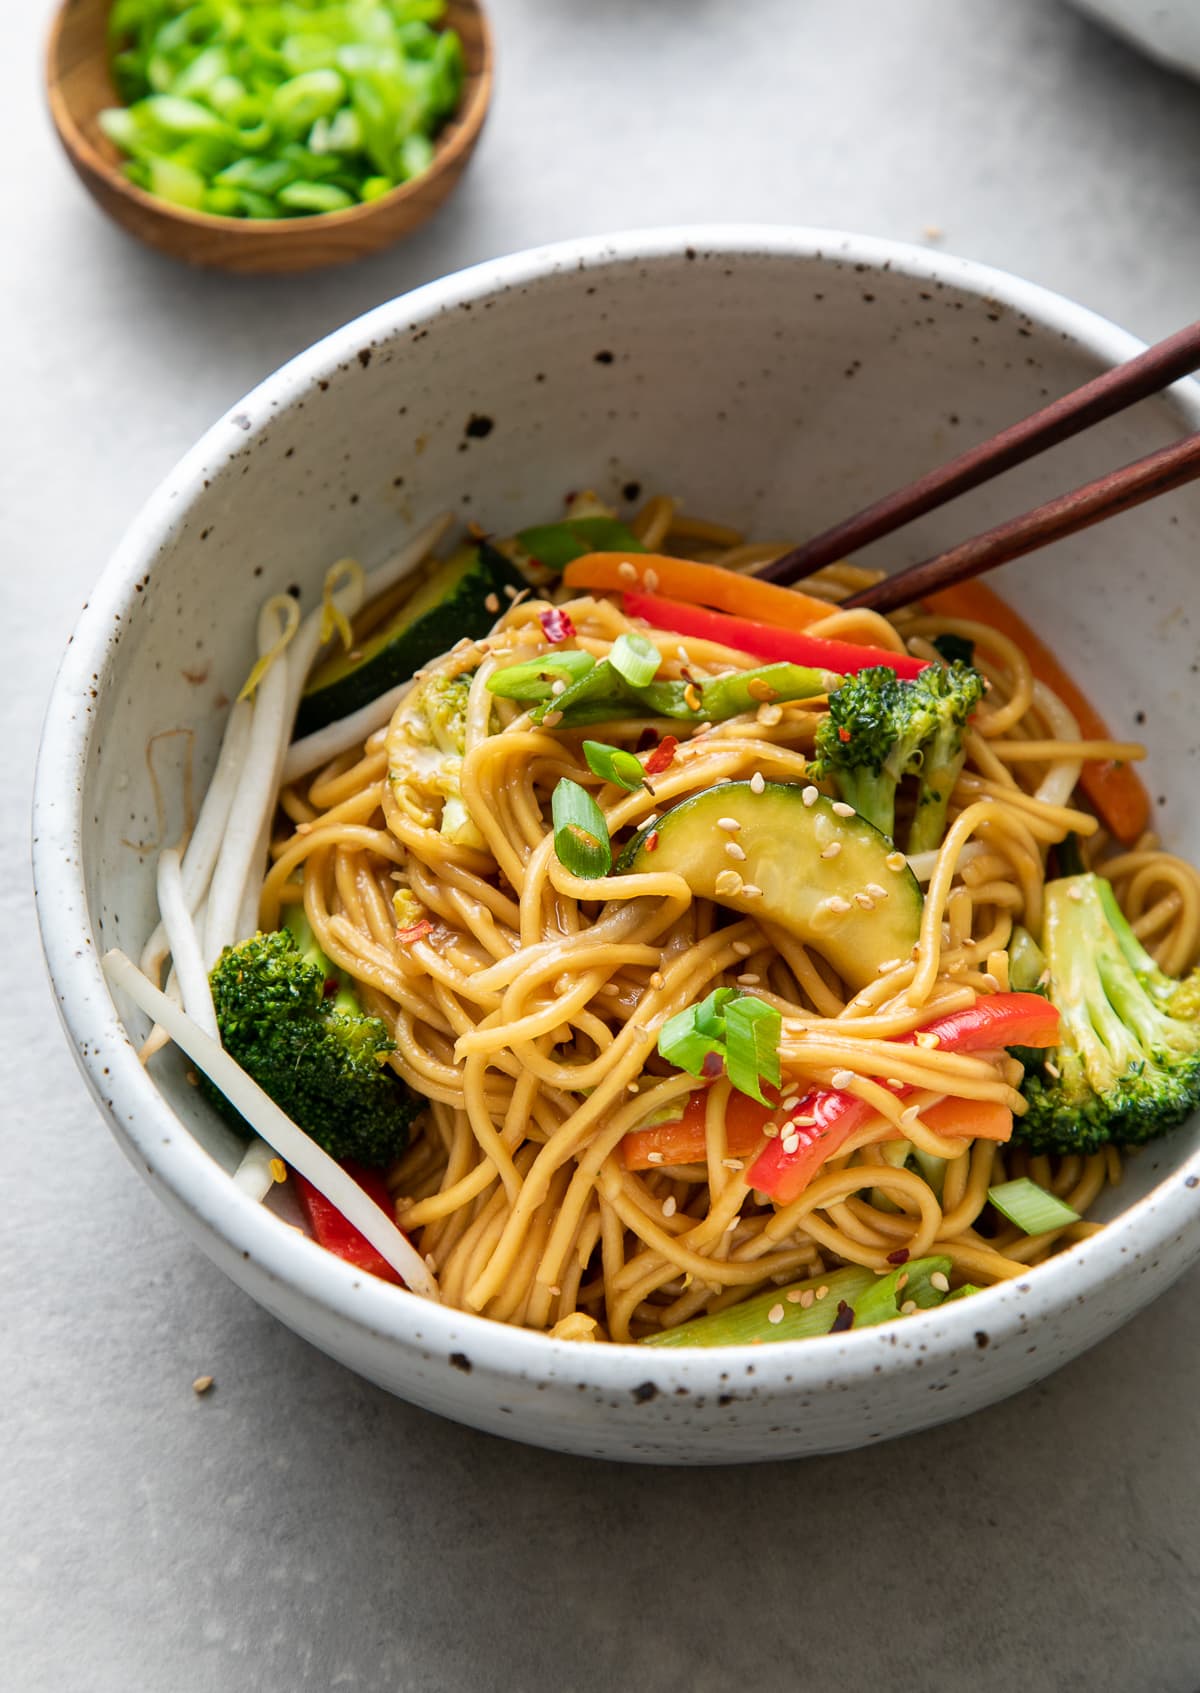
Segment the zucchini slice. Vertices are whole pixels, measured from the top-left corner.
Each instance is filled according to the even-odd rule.
[[[919,937],[923,895],[914,874],[899,859],[888,839],[856,813],[843,817],[823,795],[806,805],[801,784],[768,783],[757,794],[747,781],[715,786],[683,801],[630,841],[615,866],[618,872],[668,870],[682,875],[697,895],[781,926],[826,959],[855,992],[877,979],[882,964],[908,958]],[[736,831],[721,826],[721,820],[738,822]],[[725,851],[733,843],[744,858]]]
[[[503,589],[527,587],[525,579],[497,549],[484,542],[461,548],[414,583],[412,595],[352,653],[336,652],[313,672],[300,703],[294,734],[298,739],[352,713],[409,678],[418,668],[451,649],[464,635],[475,639],[486,634],[508,602]]]

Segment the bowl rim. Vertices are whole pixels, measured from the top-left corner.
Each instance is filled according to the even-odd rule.
[[[759,1391],[804,1391],[835,1366],[844,1382],[914,1369],[916,1346],[886,1344],[887,1327],[756,1347],[660,1350],[618,1343],[586,1347],[421,1300],[337,1260],[242,1193],[190,1133],[138,1061],[101,970],[86,894],[83,776],[94,727],[88,691],[102,684],[143,576],[181,521],[187,495],[252,435],[354,358],[360,346],[436,322],[464,305],[563,275],[669,263],[689,253],[735,260],[827,260],[952,286],[1038,321],[1107,365],[1135,356],[1145,343],[1087,308],[996,268],[903,243],[823,229],[749,224],[673,226],[570,240],[488,260],[380,305],[299,353],[259,384],[187,452],[135,516],[86,605],[65,653],[47,707],[35,779],[33,833],[35,895],[42,943],[61,1020],[85,1079],[127,1154],[189,1216],[213,1257],[228,1247],[334,1319],[403,1350],[470,1347],[474,1366],[500,1376],[568,1380],[601,1390],[626,1389],[654,1375],[670,1384],[685,1375],[694,1392],[719,1392],[723,1379],[753,1363]],[[1182,1246],[1172,1273],[1180,1275],[1200,1252],[1200,1150],[1096,1234],[1030,1272],[925,1316],[926,1361],[976,1350],[979,1331],[998,1341],[1103,1289],[1117,1270],[1170,1243]],[[1200,383],[1186,378],[1169,391],[1183,423],[1200,428]]]
[[[415,177],[398,184],[376,200],[306,217],[272,219],[235,217],[196,210],[163,199],[137,186],[89,139],[63,95],[55,71],[62,30],[74,0],[61,0],[51,20],[43,57],[47,104],[55,132],[72,163],[104,182],[109,189],[140,210],[180,226],[235,237],[240,233],[282,240],[295,239],[297,232],[352,228],[373,219],[381,210],[396,210],[427,191],[431,182],[468,159],[480,136],[490,108],[494,75],[494,42],[484,0],[458,0],[477,16],[479,31],[478,65],[467,65],[463,99],[434,139],[435,154],[429,165]]]

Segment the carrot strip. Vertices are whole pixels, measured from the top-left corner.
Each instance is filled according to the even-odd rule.
[[[1079,722],[1081,738],[1088,740],[1114,740],[1106,723],[1045,644],[1013,609],[981,581],[969,581],[934,592],[923,603],[936,615],[988,624],[1016,643],[1026,655],[1035,676],[1059,696]],[[1107,828],[1125,846],[1133,845],[1150,824],[1151,799],[1138,773],[1130,764],[1109,760],[1084,763],[1079,784]]]
[[[674,1165],[702,1162],[706,1155],[706,1134],[705,1130],[707,1089],[700,1088],[689,1095],[681,1119],[630,1132],[620,1144],[624,1168],[631,1171],[649,1169],[661,1164]],[[745,1157],[757,1152],[763,1143],[763,1128],[774,1109],[737,1092],[731,1094],[726,1113],[725,1133],[728,1155],[736,1157]]]
[[[949,1096],[924,1109],[920,1119],[932,1131],[947,1138],[982,1139],[1003,1143],[1012,1138],[1013,1118],[1011,1110],[1000,1102],[972,1100]],[[879,1138],[896,1138],[896,1130],[887,1124],[885,1134]]]
[[[618,591],[641,589],[691,603],[731,612],[776,625],[799,629],[835,613],[838,607],[798,591],[759,580],[752,575],[665,555],[595,552],[572,561],[564,571],[564,581],[569,587]],[[630,566],[637,576],[629,576]]]

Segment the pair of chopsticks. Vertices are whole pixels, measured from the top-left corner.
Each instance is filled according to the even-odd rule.
[[[792,584],[1047,449],[1120,412],[1200,367],[1200,320],[899,490],[887,495],[756,572],[761,579]],[[1200,477],[1200,431],[887,578],[841,602],[844,608],[863,607],[885,612],[981,574]]]

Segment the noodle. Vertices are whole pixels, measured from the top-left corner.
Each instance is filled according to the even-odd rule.
[[[468,678],[465,749],[457,775],[468,828],[453,840],[440,827],[444,800],[412,751],[406,690],[360,714],[362,740],[332,725],[289,754],[258,914],[266,930],[300,897],[319,944],[393,1034],[392,1068],[427,1103],[410,1146],[388,1175],[398,1218],[452,1306],[571,1338],[629,1341],[719,1310],[777,1282],[851,1263],[882,1272],[909,1257],[944,1253],[959,1279],[984,1284],[1009,1278],[1089,1232],[1088,1222],[1029,1237],[988,1211],[988,1186],[1027,1171],[1082,1216],[1121,1174],[1117,1151],[1036,1160],[1020,1147],[945,1137],[924,1119],[945,1098],[1023,1110],[1019,1067],[1000,1055],[955,1053],[897,1040],[1008,985],[1008,946],[1016,923],[1039,931],[1048,849],[1073,831],[1110,881],[1137,934],[1167,973],[1180,974],[1200,953],[1200,875],[1149,839],[1114,857],[1093,816],[1072,803],[1082,761],[1140,757],[1132,744],[1087,740],[1015,643],[986,625],[904,612],[891,619],[838,604],[876,574],[839,563],[805,585],[830,607],[810,633],[929,657],[943,634],[973,641],[989,692],[969,731],[944,841],[913,866],[927,887],[917,947],[855,993],[818,954],[769,919],[716,907],[667,870],[578,878],[555,856],[549,797],[564,776],[584,785],[600,803],[611,836],[640,826],[688,797],[728,781],[803,779],[823,707],[819,700],[772,705],[717,725],[671,725],[681,742],[670,765],[633,793],[604,784],[585,767],[577,744],[486,689],[493,671],[546,651],[541,602],[517,597],[484,640],[463,640],[420,677]],[[868,1103],[875,1117],[820,1167],[798,1199],[777,1207],[747,1184],[746,1160],[729,1154],[727,1080],[707,1091],[703,1157],[694,1164],[627,1170],[617,1153],[627,1132],[679,1113],[697,1083],[657,1057],[662,1024],[719,986],[747,986],[783,1016],[779,1052],[789,1099],[831,1085]],[[630,524],[643,546],[752,572],[787,543],[747,543],[733,530],[681,514],[675,499],[651,497]],[[748,668],[756,661],[711,642],[651,631],[665,679],[693,682]],[[601,659],[634,627],[611,600],[586,594],[562,601],[579,650]],[[922,1155],[946,1160],[939,1192],[914,1169],[889,1164],[879,1144],[879,1117]],[[260,819],[249,818],[208,919],[210,935],[225,921]],[[605,722],[603,735],[621,748],[637,747],[646,720]],[[396,593],[356,616],[358,641],[390,611]],[[424,922],[398,934],[393,897],[415,902]],[[282,711],[286,666],[270,684],[272,710]]]

